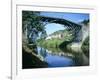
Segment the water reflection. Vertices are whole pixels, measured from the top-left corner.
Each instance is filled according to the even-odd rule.
[[[38,55],[41,56],[44,61],[48,63],[48,67],[61,67],[74,66],[81,66],[85,64],[83,64],[85,60],[84,61],[83,54],[81,53],[76,53],[64,52],[59,49],[51,48],[46,49],[41,47],[37,47]]]
[[[40,47],[37,48],[38,54],[40,57],[41,55],[43,59],[44,57],[44,61],[48,63],[48,67],[63,67],[70,66],[74,65],[74,64],[73,60],[66,55],[65,54],[63,51],[62,53],[59,49],[58,51],[55,49],[54,53],[53,50],[51,52],[49,48],[49,50],[47,49],[45,49]]]

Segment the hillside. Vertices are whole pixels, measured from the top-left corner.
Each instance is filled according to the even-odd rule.
[[[61,34],[65,33],[69,33],[68,32],[65,28],[64,30],[60,30],[53,32],[55,33],[50,34],[50,36],[53,35]]]
[[[73,36],[71,32],[65,29],[64,30],[60,30],[53,33],[46,37],[46,40],[59,39],[68,41],[73,39],[74,36]]]

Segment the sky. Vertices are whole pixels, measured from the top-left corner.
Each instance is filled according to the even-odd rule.
[[[41,14],[39,15],[45,16],[57,18],[61,18],[64,19],[77,23],[81,22],[81,21],[89,19],[89,14],[87,13],[69,13],[55,12],[41,12]],[[53,23],[49,23],[51,24],[47,24],[46,27],[45,25],[46,29],[48,35],[58,30],[62,30],[66,28],[63,27],[63,25]]]
[[[46,28],[47,35],[49,35],[54,32],[59,30],[63,30],[66,29],[62,26],[64,25],[52,23],[50,24],[49,24],[45,26]]]

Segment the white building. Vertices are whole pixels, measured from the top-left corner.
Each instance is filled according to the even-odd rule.
[[[54,35],[50,35],[45,39],[48,40],[55,39],[56,38],[61,39],[62,37],[62,35],[61,34],[58,34]]]

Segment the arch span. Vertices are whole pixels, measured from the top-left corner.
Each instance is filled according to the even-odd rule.
[[[40,19],[41,21],[47,23],[45,24],[51,23],[55,23],[64,25],[64,27],[68,30],[72,31],[72,33],[74,36],[75,37],[74,40],[78,40],[76,39],[82,40],[80,39],[79,39],[79,34],[81,34],[81,32],[82,25],[80,25],[74,22],[64,19],[51,17],[44,16],[40,16]],[[80,35],[80,37],[81,36],[83,35]]]

